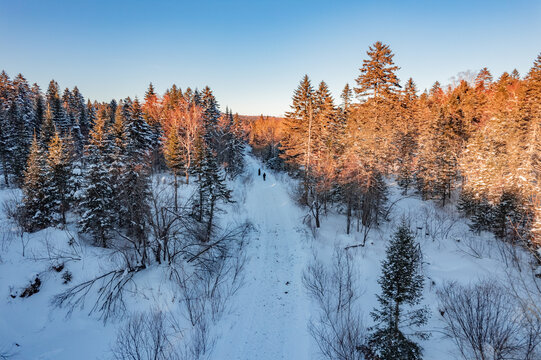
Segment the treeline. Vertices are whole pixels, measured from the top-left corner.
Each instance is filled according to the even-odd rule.
[[[160,243],[159,233],[152,248],[149,244],[150,227],[160,222],[159,215],[152,211],[151,175],[169,168],[174,176],[174,201],[171,212],[180,213],[177,191],[181,177],[187,183],[194,179],[196,194],[189,204],[189,214],[200,225],[197,230],[199,239],[204,242],[210,239],[215,227],[215,215],[218,201],[229,201],[230,193],[225,184],[225,176],[232,178],[242,171],[245,136],[238,116],[228,110],[221,112],[211,89],[206,87],[201,91],[189,89],[183,91],[174,85],[161,96],[156,94],[151,83],[142,102],[128,98],[108,103],[86,101],[77,88],[64,90],[62,96],[57,82],[51,81],[46,92],[42,93],[37,85],[30,86],[20,73],[13,81],[4,71],[0,76],[0,155],[5,185],[15,184],[23,188],[23,202],[14,215],[26,231],[34,231],[67,222],[66,213],[76,214],[80,231],[90,236],[98,246],[108,247],[113,239],[121,238],[132,244],[138,255],[138,264],[146,264],[151,252],[158,261],[167,259],[167,244]]]
[[[241,116],[247,136],[248,143],[250,144],[253,153],[263,159],[268,166],[274,169],[279,169],[283,166],[280,156],[280,143],[283,136],[283,118],[259,115],[261,116]]]
[[[529,72],[522,79],[516,70],[494,79],[488,69],[481,69],[474,81],[461,80],[457,85],[443,88],[438,82],[420,95],[411,77],[404,85],[400,84],[390,47],[378,41],[369,48],[354,87],[346,85],[338,105],[330,94],[326,83],[322,82],[315,88],[306,75],[294,93],[290,111],[286,115],[280,147],[285,166],[303,179],[299,199],[311,209],[317,227],[320,223],[321,213],[326,211],[328,203],[341,204],[347,216],[348,233],[355,218],[366,230],[386,216],[387,191],[385,177],[393,176],[406,194],[415,189],[424,199],[435,199],[446,205],[454,194],[460,193],[459,207],[472,221],[474,230],[488,230],[505,239],[523,239],[537,244],[541,243],[541,54],[535,61]]]

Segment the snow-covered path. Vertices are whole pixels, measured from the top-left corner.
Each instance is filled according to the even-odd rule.
[[[260,163],[248,155],[247,159],[247,170],[253,181],[248,182],[245,206],[247,217],[257,229],[257,234],[248,246],[248,260],[245,270],[245,284],[235,297],[234,311],[218,340],[213,355],[214,359],[264,360],[269,359],[310,359],[312,353],[310,336],[306,330],[310,313],[310,303],[302,284],[302,273],[310,254],[306,229],[301,220],[303,213],[293,201],[287,191],[287,186],[271,173],[267,172],[266,182],[257,173]]]

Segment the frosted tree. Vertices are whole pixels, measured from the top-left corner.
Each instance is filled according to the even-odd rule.
[[[46,191],[49,199],[50,213],[55,215],[59,215],[62,224],[66,224],[66,212],[68,211],[74,188],[73,187],[74,183],[72,177],[73,157],[69,146],[66,140],[60,138],[59,133],[56,131],[48,146],[46,161]]]
[[[377,296],[380,307],[374,310],[371,314],[376,324],[373,328],[368,343],[370,349],[379,360],[408,360],[421,359],[422,351],[421,347],[405,335],[404,330],[425,325],[429,315],[427,308],[411,309],[405,311],[404,306],[414,307],[422,301],[423,278],[420,273],[421,263],[421,254],[420,249],[406,223],[402,221],[386,250],[386,258],[382,264],[382,274],[378,282],[381,287],[381,294]],[[420,332],[414,333],[421,338],[426,339],[428,334]]]
[[[53,120],[56,127],[61,134],[62,135],[66,134],[69,130],[70,122],[63,105],[62,99],[60,95],[59,87],[57,82],[51,79],[46,95],[46,102],[49,107],[52,114]]]
[[[22,188],[23,192],[23,207],[26,230],[31,231],[39,230],[48,226],[50,222],[50,218],[47,194],[45,186],[46,182],[45,157],[37,137],[34,135],[30,150],[26,168],[24,175]]]
[[[110,152],[111,154],[111,143],[108,137],[105,125],[107,116],[103,108],[98,114],[90,134],[89,144],[85,147],[85,162],[87,167],[84,178],[83,192],[80,203],[80,208],[82,212],[80,222],[81,231],[90,234],[99,246],[107,247],[110,233],[114,225],[115,216],[114,211],[114,200],[110,169],[111,163]]]
[[[232,194],[227,188],[225,182],[225,177],[222,170],[219,166],[214,155],[210,149],[203,144],[199,149],[200,164],[197,168],[197,173],[196,182],[198,190],[198,199],[194,203],[198,221],[205,224],[204,235],[201,240],[205,242],[210,240],[215,227],[215,219],[219,201],[229,202]]]

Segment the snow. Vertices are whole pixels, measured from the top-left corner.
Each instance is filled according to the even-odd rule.
[[[308,332],[308,323],[317,309],[303,288],[302,273],[315,256],[329,262],[335,248],[358,244],[362,241],[360,233],[345,234],[345,217],[332,212],[322,218],[322,227],[316,231],[302,222],[308,212],[296,204],[291,195],[296,182],[286,175],[266,169],[254,157],[246,156],[246,173],[230,184],[236,203],[223,207],[222,223],[247,219],[256,227],[247,244],[248,261],[244,270],[244,285],[233,298],[229,310],[213,328],[217,341],[210,359],[268,360],[273,359],[313,359],[318,357],[317,345]],[[107,251],[82,242],[80,247],[68,246],[70,234],[62,230],[50,228],[24,237],[26,257],[22,257],[22,242],[0,210],[0,352],[12,352],[15,359],[84,359],[107,358],[117,330],[123,319],[103,323],[95,313],[89,315],[89,304],[83,309],[78,308],[67,318],[65,309],[51,307],[51,298],[68,287],[62,283],[61,274],[51,270],[52,261],[46,255],[47,243],[54,243],[56,250],[81,260],[66,261],[66,267],[73,275],[72,286],[112,266],[112,255]],[[380,291],[377,281],[387,242],[402,216],[407,217],[423,251],[425,281],[424,302],[433,312],[426,329],[434,335],[422,343],[425,359],[459,359],[452,341],[441,334],[443,323],[438,309],[435,291],[445,281],[470,282],[489,277],[505,280],[505,267],[500,257],[497,241],[489,234],[473,235],[468,229],[466,220],[459,218],[451,207],[440,209],[432,203],[423,201],[413,196],[403,198],[398,188],[391,183],[390,202],[397,201],[393,209],[391,222],[371,231],[366,246],[351,248],[362,286],[359,304],[365,316],[367,326],[371,324],[368,314],[377,304],[375,293]],[[128,306],[133,310],[160,306],[176,312],[167,305],[171,300],[171,285],[166,281],[164,269],[157,266],[136,275],[135,281],[138,291],[129,296]],[[21,292],[34,278],[39,273],[43,283],[40,292],[26,299],[9,296]],[[0,190],[0,201],[13,197],[12,190]],[[436,218],[445,219],[446,229],[438,228]],[[265,181],[256,173],[259,167],[267,176]],[[426,236],[427,227],[433,232]],[[70,227],[70,233],[75,234],[75,229]]]
[[[261,165],[250,156],[247,160],[248,186],[244,210],[246,217],[257,227],[257,235],[248,246],[249,259],[245,270],[246,284],[238,294],[234,312],[230,317],[230,324],[225,327],[215,350],[215,359],[311,359],[311,340],[307,331],[307,325],[310,313],[310,304],[301,280],[303,271],[310,253],[309,247],[310,241],[307,230],[302,224],[303,212],[294,203],[289,194],[288,184],[281,181],[280,177],[262,168],[262,176],[257,176],[258,169]],[[262,181],[263,172],[266,172],[266,181]]]

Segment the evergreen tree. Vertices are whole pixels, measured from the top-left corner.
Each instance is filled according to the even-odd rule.
[[[73,160],[72,155],[68,146],[63,139],[60,138],[59,133],[55,131],[54,136],[51,140],[48,146],[48,152],[46,158],[46,190],[49,198],[50,214],[60,216],[60,220],[62,224],[66,224],[66,213],[69,208],[69,203],[73,194],[73,189],[72,172]]]
[[[315,97],[315,92],[307,75],[305,75],[294,93],[290,112],[286,113],[286,118],[284,124],[285,132],[285,136],[281,143],[284,160],[291,165],[299,167],[304,171],[305,182],[307,182],[307,176],[313,164],[314,142],[314,138],[315,118],[314,113],[315,107],[314,103]],[[305,198],[307,189],[305,185]]]
[[[206,242],[210,240],[215,227],[215,216],[217,209],[218,201],[230,202],[231,192],[227,188],[225,184],[225,178],[211,150],[205,146],[203,141],[203,145],[199,148],[201,160],[200,161],[201,165],[197,169],[196,185],[197,183],[199,197],[194,204],[197,213],[197,217],[200,222],[205,223],[205,234],[201,241]]]
[[[130,104],[121,101],[116,108],[115,115],[115,121],[109,129],[106,137],[111,141],[111,168],[110,172],[111,176],[114,201],[114,212],[116,215],[116,221],[120,227],[124,226],[127,218],[125,203],[129,197],[129,190],[125,185],[125,176],[128,161],[127,154],[127,134],[126,127]]]
[[[33,95],[27,82],[23,75],[19,74],[13,81],[14,93],[12,108],[8,113],[10,123],[8,128],[10,132],[9,139],[11,158],[10,162],[11,166],[11,170],[16,179],[20,183],[25,168],[32,135],[29,130],[32,126],[35,119]]]
[[[110,156],[111,148],[111,144],[107,134],[106,127],[107,115],[103,108],[98,114],[90,134],[89,142],[85,149],[85,161],[87,168],[84,177],[83,193],[80,203],[80,207],[82,211],[80,222],[81,231],[90,234],[96,243],[100,246],[107,247],[110,232],[114,225],[115,214],[114,213],[114,197],[110,171],[111,161]]]
[[[31,90],[32,91],[34,106],[34,119],[31,126],[29,130],[32,134],[39,134],[45,115],[45,108],[46,110],[44,99],[42,95],[41,91],[38,85],[34,83]]]
[[[220,146],[219,141],[222,135],[218,125],[221,115],[218,103],[210,88],[206,86],[203,91],[198,102],[203,110],[202,118],[203,122],[204,139],[207,146],[213,151],[217,152]]]
[[[74,87],[70,94],[68,106],[72,122],[70,130],[71,137],[73,138],[75,150],[75,154],[78,158],[82,155],[83,149],[86,141],[85,140],[88,136],[89,127],[84,99],[78,88]]]
[[[26,231],[36,231],[44,228],[48,226],[50,222],[48,202],[45,186],[46,179],[45,174],[45,160],[43,152],[35,134],[31,145],[23,182],[22,190],[23,192],[23,199],[22,199]]]
[[[45,147],[47,146],[53,137],[56,131],[52,112],[49,105],[47,104],[45,111],[43,124],[41,128],[40,133],[39,139],[42,146]]]
[[[164,163],[160,153],[160,141],[163,135],[163,131],[161,119],[161,109],[158,97],[155,91],[152,83],[151,82],[145,94],[143,108],[143,116],[145,120],[149,125],[151,129],[152,137],[151,147],[152,149],[152,168],[154,169]]]
[[[410,78],[407,83],[401,96],[401,121],[396,128],[395,135],[395,144],[397,152],[396,158],[398,163],[397,176],[398,184],[404,189],[404,193],[407,194],[408,188],[414,181],[415,163],[417,152],[418,133],[417,120],[417,90],[412,78]]]
[[[166,129],[165,136],[163,140],[163,151],[162,149],[167,167],[173,172],[174,178],[174,197],[175,211],[178,211],[178,174],[185,169],[183,149],[179,136],[177,126],[170,126],[170,128]]]
[[[342,105],[344,112],[348,111],[351,105],[353,96],[353,92],[349,85],[350,84],[346,84],[341,94],[342,104]]]
[[[405,335],[403,331],[405,326],[419,327],[426,324],[429,314],[426,308],[404,311],[404,305],[412,307],[417,305],[422,301],[423,278],[420,273],[421,261],[420,249],[406,223],[402,222],[387,248],[386,257],[382,264],[382,274],[378,282],[381,287],[381,294],[377,296],[380,307],[374,310],[371,315],[376,323],[368,343],[371,350],[380,360],[408,360],[421,359],[422,350],[420,346]],[[427,338],[428,334],[417,332],[416,335],[422,338]]]
[[[52,114],[53,120],[55,126],[62,135],[67,134],[69,130],[70,121],[65,111],[60,94],[59,87],[57,82],[51,79],[46,95],[46,102]]]
[[[233,178],[242,172],[244,167],[244,143],[242,131],[238,122],[238,117],[236,121],[233,114],[229,110],[224,114],[225,118],[225,123],[223,131],[222,142],[223,140],[222,158],[225,170],[228,175]]]
[[[355,90],[356,94],[361,97],[371,96],[377,99],[383,98],[389,100],[395,96],[400,86],[396,73],[400,68],[394,64],[393,59],[394,55],[388,46],[379,41],[370,46],[367,52],[369,59],[363,61],[363,65],[360,70],[361,74],[356,80],[358,86]]]
[[[128,107],[128,113],[126,121],[126,163],[124,172],[122,176],[124,180],[121,203],[123,207],[124,220],[122,222],[127,228],[127,234],[133,238],[141,257],[140,261],[142,266],[146,263],[148,246],[146,226],[149,209],[150,185],[150,152],[152,148],[152,132],[150,127],[143,117],[141,105],[136,98],[132,103],[128,98],[123,105]]]

